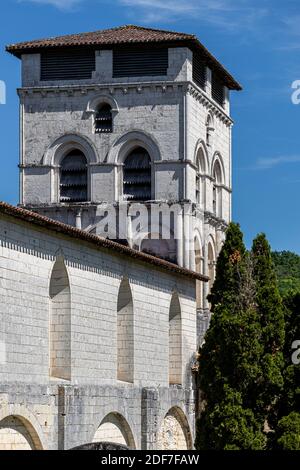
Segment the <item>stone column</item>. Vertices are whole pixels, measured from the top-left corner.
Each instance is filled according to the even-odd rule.
[[[183,216],[182,211],[180,211],[177,216],[177,224],[176,231],[175,235],[177,239],[177,262],[179,266],[183,267]]]
[[[190,270],[195,271],[196,269],[195,252],[195,247],[194,238],[191,238],[190,241],[189,251],[190,259],[189,266]]]
[[[207,95],[211,97],[212,91],[212,73],[211,69],[207,67],[207,77],[206,86],[205,90]]]
[[[154,388],[144,388],[142,391],[142,399],[141,408],[142,412],[141,421],[141,450],[155,450],[157,443],[159,407],[159,399],[158,390]]]
[[[203,302],[204,309],[209,309],[209,304],[207,298],[209,291],[209,282],[205,282],[207,283],[204,283],[203,293],[204,297]],[[204,254],[204,266],[203,273],[206,277],[207,276],[209,275],[208,262],[208,253],[207,244],[205,244],[204,251],[203,256]]]
[[[190,268],[190,211],[186,209],[185,209],[183,217],[183,242],[184,250],[183,255],[184,263],[184,267],[188,269]]]
[[[82,209],[79,209],[76,214],[76,228],[78,229],[82,229]]]

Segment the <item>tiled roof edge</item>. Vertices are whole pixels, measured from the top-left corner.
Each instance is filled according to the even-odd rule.
[[[138,251],[128,247],[121,245],[116,242],[106,239],[54,220],[23,208],[17,207],[0,201],[0,213],[21,220],[25,221],[31,224],[45,228],[50,231],[60,233],[75,239],[88,242],[98,247],[104,248],[112,251],[132,258],[142,262],[147,263],[165,270],[171,272],[187,277],[191,279],[198,280],[205,282],[209,281],[208,277],[161,259]]]

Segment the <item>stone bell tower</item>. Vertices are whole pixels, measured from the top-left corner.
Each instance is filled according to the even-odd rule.
[[[123,26],[119,28],[10,45],[7,50],[22,60],[22,86],[19,90],[21,116],[20,205],[57,220],[120,242],[210,276],[213,282],[215,261],[224,237],[224,231],[231,218],[231,121],[229,98],[230,90],[241,90],[240,86],[194,35],[130,26]],[[198,308],[205,311],[208,307],[206,299],[207,288],[198,286]],[[149,223],[154,216],[155,223]]]

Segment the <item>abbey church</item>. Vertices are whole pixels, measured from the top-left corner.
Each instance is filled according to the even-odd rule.
[[[18,93],[20,102],[20,198],[18,208],[0,202],[0,449],[64,450],[93,443],[111,442],[134,449],[157,450],[193,449],[196,417],[201,407],[201,399],[195,384],[197,353],[210,319],[207,296],[214,280],[216,260],[231,218],[232,132],[233,121],[230,116],[230,92],[242,90],[240,85],[194,35],[139,27],[130,25],[101,31],[25,42],[8,46],[6,50],[21,61],[22,83]]]

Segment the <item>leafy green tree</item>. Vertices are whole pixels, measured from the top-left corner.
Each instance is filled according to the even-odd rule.
[[[255,303],[255,285],[252,278],[251,260],[245,249],[243,238],[239,225],[231,223],[227,231],[226,239],[217,262],[216,279],[209,299],[213,313],[210,327],[205,338],[205,343],[200,352],[199,368],[200,366],[199,383],[206,405],[205,410],[198,423],[196,445],[198,449],[238,449],[263,448],[264,440],[262,432],[263,423],[257,420],[251,408],[255,402],[255,392],[258,383],[262,381],[262,372],[260,368],[260,361],[263,351],[259,319]],[[229,433],[228,423],[232,424],[232,434]]]
[[[254,263],[253,264],[253,272],[256,285],[256,299],[259,310],[263,333],[263,337],[265,348],[269,351],[277,351],[283,349],[285,337],[285,323],[283,306],[281,297],[278,288],[277,279],[271,253],[270,246],[264,234],[260,234],[255,239],[253,243],[252,251]]]
[[[205,411],[202,418],[199,422],[197,436],[195,444],[196,448],[201,449],[214,450],[218,449],[225,450],[261,450],[265,445],[265,437],[252,411],[243,407],[243,401],[240,393],[231,389],[227,386],[224,386],[223,399],[210,410]]]
[[[196,445],[198,449],[264,449],[269,435],[269,445],[277,439],[277,448],[281,439],[289,438],[288,433],[287,421],[280,421],[280,434],[274,433],[274,427],[283,416],[282,394],[285,389],[290,405],[285,410],[285,416],[299,409],[300,387],[292,388],[297,382],[299,369],[288,367],[284,370],[284,352],[287,347],[285,340],[285,314],[300,307],[300,295],[288,309],[284,307],[279,290],[270,246],[264,234],[260,234],[255,238],[250,254],[246,251],[239,225],[231,223],[226,233],[226,239],[217,262],[216,277],[209,299],[211,304],[212,320],[199,355],[199,385],[202,392],[204,410],[198,422],[197,428]],[[289,314],[290,339],[298,335],[299,318]],[[297,433],[297,424],[293,432]]]
[[[213,312],[217,305],[231,304],[235,302],[235,297],[236,293],[239,289],[241,277],[242,264],[246,251],[241,230],[239,224],[231,223],[228,228],[226,234],[226,239],[218,258],[216,270],[216,278],[208,299],[211,304],[211,311]]]
[[[294,253],[287,251],[280,252],[272,252],[273,263],[274,261],[279,287],[280,293],[285,297],[292,290],[300,292],[300,256]]]
[[[284,350],[285,366],[283,375],[284,379],[284,385],[279,406],[279,412],[278,423],[276,427],[275,437],[272,442],[273,448],[277,449],[294,450],[300,450],[300,364],[292,362],[294,353],[297,360],[299,355],[293,348],[293,343],[300,340],[300,293],[291,292],[285,296],[284,300],[286,308],[286,338]]]
[[[292,412],[287,416],[283,417],[278,423],[277,432],[278,440],[277,438],[278,449],[283,450],[300,450],[300,413],[296,412]]]
[[[278,400],[283,387],[283,375],[284,359],[283,352],[285,336],[285,325],[284,310],[281,297],[279,292],[275,270],[272,258],[270,246],[264,234],[260,234],[254,240],[252,249],[253,269],[253,274],[256,292],[255,299],[259,318],[263,351],[260,361],[262,373],[262,381],[258,384],[257,393],[257,399],[255,410],[258,412],[272,425],[275,418]]]
[[[287,415],[294,411],[300,411],[300,364],[294,363],[293,360],[293,355],[297,354],[295,349],[293,349],[293,345],[296,341],[300,341],[300,293],[292,294],[284,300],[287,308],[286,319],[286,338],[284,350],[285,361],[284,380],[284,388],[282,396],[280,412],[281,416]]]

